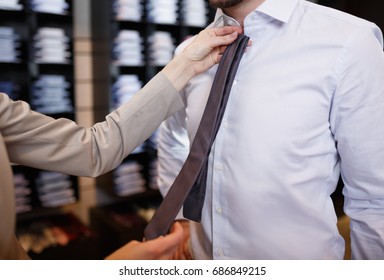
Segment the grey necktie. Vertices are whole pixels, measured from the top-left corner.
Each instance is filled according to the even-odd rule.
[[[248,43],[249,38],[241,33],[236,40],[227,47],[219,64],[202,118],[194,139],[191,146],[189,154],[182,168],[170,189],[149,223],[144,232],[145,239],[149,240],[166,234],[180,209],[184,203],[183,211],[184,217],[199,222],[201,219],[201,214],[205,196],[208,156],[221,122],[234,78],[242,56]]]

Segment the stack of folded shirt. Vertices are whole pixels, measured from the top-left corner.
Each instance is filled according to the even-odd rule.
[[[164,66],[172,59],[175,48],[174,41],[171,34],[169,32],[161,31],[156,31],[148,38],[149,44],[149,51],[150,65],[155,66]]]
[[[30,103],[34,110],[46,114],[73,113],[74,110],[72,101],[68,89],[70,88],[70,84],[65,81],[65,77],[61,75],[41,75],[38,80],[33,83],[32,91],[32,95]]]
[[[114,183],[114,189],[115,193],[119,196],[127,196],[145,191],[146,189],[145,185],[146,183],[142,173],[143,167],[142,165],[135,161],[128,161],[123,163],[119,166],[113,171]]]
[[[120,75],[112,86],[112,110],[115,109],[132,98],[134,94],[138,92],[142,88],[143,84],[140,80],[138,76],[133,74],[127,74],[125,75]],[[142,152],[144,149],[144,143],[133,150],[131,154]]]
[[[192,26],[203,27],[207,25],[207,21],[208,11],[206,3],[204,0],[182,0],[181,5],[181,14],[182,22],[186,25]]]
[[[68,12],[69,7],[68,3],[65,2],[65,0],[29,0],[30,9],[34,11],[41,12],[55,14],[67,14]]]
[[[121,104],[125,103],[132,98],[134,94],[138,92],[142,87],[143,85],[142,81],[140,81],[138,76],[133,74],[128,74],[124,75],[120,75],[112,86],[113,109],[118,108]]]
[[[112,9],[116,20],[123,20],[134,21],[138,22],[142,20],[143,10],[141,0],[115,0],[112,5],[113,5]]]
[[[71,180],[69,175],[64,174],[55,172],[41,171],[37,177],[36,182],[38,197],[43,207],[55,207],[67,205],[75,202],[76,200],[75,194],[74,190],[72,186],[73,184]]]
[[[11,27],[0,26],[0,62],[20,62],[20,51],[18,50],[21,44],[20,43],[20,38],[19,34],[16,34],[14,29]]]
[[[120,30],[118,34],[114,40],[112,53],[114,62],[115,64],[123,66],[140,66],[144,65],[143,46],[143,40],[137,30]]]
[[[25,176],[23,173],[15,173],[14,175],[15,195],[16,209],[16,213],[21,213],[26,212],[32,210],[32,201],[31,196],[32,190],[31,192],[30,182]]]
[[[177,0],[149,0],[147,3],[146,10],[147,8],[147,13],[148,21],[155,23],[162,24],[176,24],[178,19],[177,13],[178,9],[177,4]]]
[[[70,42],[69,37],[65,35],[65,31],[61,28],[45,27],[40,27],[34,37],[34,61],[37,63],[47,63],[62,64],[66,64],[70,63],[70,57],[71,57],[69,41]]]
[[[19,86],[12,81],[10,80],[0,80],[0,92],[5,93],[13,100],[15,100],[19,99],[20,93],[20,91]]]
[[[0,9],[9,10],[21,10],[23,9],[23,5],[21,4],[19,4],[19,0],[0,0]]]

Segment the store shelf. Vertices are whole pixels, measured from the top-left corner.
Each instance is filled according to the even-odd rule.
[[[46,10],[47,6],[41,1],[32,5],[32,0],[21,0],[16,5],[11,1],[0,8],[1,39],[3,48],[0,60],[0,89],[11,96],[15,100],[22,100],[28,102],[32,109],[56,118],[62,117],[75,120],[73,44],[73,31],[72,0],[63,1],[66,7],[62,10],[53,6],[47,1],[50,10]],[[31,211],[41,208],[59,207],[78,200],[78,185],[77,178],[72,176],[67,179],[71,184],[70,188],[72,196],[67,203],[47,203],[41,199],[38,180],[45,171],[21,166],[13,166],[14,173],[18,176],[24,176],[28,182],[24,184],[21,192],[30,193],[24,197],[17,197],[18,201],[29,201],[28,207],[20,208],[20,213]],[[63,36],[52,36],[58,33]]]
[[[94,61],[94,75],[98,80],[106,82],[104,87],[100,86],[96,89],[95,95],[102,95],[109,91],[109,103],[105,114],[117,107],[120,103],[125,102],[167,64],[174,54],[175,47],[187,37],[198,33],[208,23],[209,13],[207,1],[189,1],[185,0],[169,1],[133,1],[127,6],[121,1],[112,1],[105,0],[92,2],[92,25],[93,35],[96,45]],[[123,164],[136,162],[142,166],[141,172],[145,181],[146,192],[155,189],[153,170],[156,159],[156,148],[153,144],[155,135],[124,160]],[[114,180],[116,176],[116,170],[98,179],[97,185],[107,191],[117,189]],[[197,13],[204,18],[199,24],[188,22],[188,18],[184,11],[189,11],[181,8],[188,3],[197,6]],[[113,196],[119,201],[121,197],[118,193],[114,192]],[[101,116],[98,120],[103,120],[104,116]],[[106,62],[110,67],[105,67]]]

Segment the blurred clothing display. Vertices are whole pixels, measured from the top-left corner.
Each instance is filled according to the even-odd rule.
[[[143,83],[138,76],[133,74],[129,75],[120,75],[112,86],[112,108],[110,108],[111,111],[117,108],[123,104],[129,101],[134,95],[136,93],[143,87]],[[132,151],[132,155],[133,154],[139,153],[144,151],[144,144],[141,144]]]
[[[113,46],[112,53],[113,60],[116,65],[125,66],[140,66],[144,65],[143,46],[143,40],[140,35],[138,31],[134,30],[120,30],[113,42]]]
[[[155,66],[164,66],[172,59],[175,49],[174,40],[171,33],[163,31],[156,31],[148,38],[149,44],[149,61],[150,65]]]
[[[19,99],[20,93],[20,89],[19,85],[14,82],[10,80],[0,80],[0,92],[6,93],[11,99],[15,100]]]
[[[178,12],[177,0],[149,0],[146,5],[148,21],[151,22],[161,24],[176,24],[178,20],[177,10]]]
[[[23,9],[23,5],[19,3],[19,0],[0,0],[0,9],[9,10],[21,10]]]
[[[139,91],[142,87],[143,86],[143,82],[138,79],[140,78],[136,75],[133,74],[129,75],[120,75],[112,86],[112,98],[113,103],[112,110],[118,107],[132,98],[135,93]]]
[[[29,0],[29,5],[31,9],[32,10],[38,12],[50,13],[55,14],[67,14],[69,7],[68,2],[67,4],[65,0]]]
[[[113,173],[114,181],[114,192],[119,196],[126,196],[146,191],[145,184],[146,186],[146,181],[143,176],[142,172],[144,167],[139,163],[135,161],[126,161],[116,168]]]
[[[72,187],[73,184],[71,180],[69,175],[64,174],[56,172],[41,171],[37,177],[36,182],[38,197],[43,207],[55,207],[62,206],[73,203],[76,201],[75,193]]]
[[[0,53],[0,62],[14,62],[12,63],[20,62],[20,57],[21,53],[20,53],[19,49],[21,45],[20,40],[20,35],[16,33],[16,32],[13,27],[0,26],[0,46],[1,44]]]
[[[208,8],[205,0],[182,0],[181,3],[181,14],[182,22],[186,25],[190,26],[205,27],[208,23],[207,19],[208,15]]]
[[[64,76],[58,75],[40,75],[38,79],[33,83],[31,100],[30,103],[33,109],[41,113],[48,114],[66,113],[70,113],[74,111],[73,102],[70,97],[70,94],[68,90],[71,86],[69,82],[66,81]]]
[[[140,21],[142,19],[143,13],[143,8],[142,1],[140,0],[115,0],[112,5],[113,5],[112,9],[116,20]]]
[[[31,206],[32,201],[31,194],[32,192],[30,184],[31,182],[26,178],[25,174],[19,172],[15,172],[14,175],[15,194],[16,208],[16,213],[21,213],[29,211],[32,209],[32,204]]]
[[[71,52],[70,51],[70,41],[69,37],[65,34],[65,30],[61,28],[45,27],[40,27],[34,37],[34,52],[33,54],[35,63],[50,63],[65,64],[70,63]]]

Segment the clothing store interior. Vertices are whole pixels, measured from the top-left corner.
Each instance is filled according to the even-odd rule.
[[[84,127],[92,127],[95,123],[104,121],[106,115],[123,103],[128,101],[138,91],[171,60],[178,45],[210,24],[214,18],[216,10],[209,6],[208,0],[54,0],[0,0],[0,37],[2,48],[0,52],[0,92],[6,93],[11,99],[27,101],[33,110],[56,118],[67,118]],[[157,132],[141,144],[113,170],[96,178],[75,176],[18,165],[12,166],[15,187],[16,219],[16,236],[30,258],[38,260],[71,260],[75,259],[94,260],[103,259],[115,250],[132,240],[142,241],[144,229],[160,205],[163,198],[159,190],[158,179]],[[384,30],[383,5],[381,1],[333,0],[317,0],[312,2],[348,13],[375,23],[380,29]],[[349,219],[343,211],[343,182],[341,178],[336,189],[331,195],[338,221],[337,225],[346,247],[344,259],[351,259],[349,228]]]

